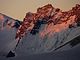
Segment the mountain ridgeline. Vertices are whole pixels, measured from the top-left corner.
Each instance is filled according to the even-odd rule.
[[[4,30],[2,29],[7,28],[9,29],[10,28],[17,28],[18,29],[22,22],[18,20],[12,18],[4,14],[0,13],[0,30]]]
[[[17,35],[16,33],[16,38],[20,38],[19,39],[23,36],[24,36],[26,31],[30,31],[31,34],[34,35],[38,33],[39,33],[40,28],[42,24],[46,24],[46,25],[43,30],[44,31],[40,32],[40,36],[44,37],[47,33],[49,35],[54,33],[55,34],[57,32],[59,32],[68,28],[71,28],[76,26],[80,26],[80,5],[78,4],[76,4],[76,6],[72,8],[72,9],[68,11],[64,11],[64,12],[58,8],[54,8],[51,4],[48,4],[42,7],[38,8],[36,13],[32,13],[30,12],[26,13],[26,15],[22,23],[22,24],[18,30]]]

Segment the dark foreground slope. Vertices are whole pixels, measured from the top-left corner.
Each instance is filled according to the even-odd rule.
[[[74,48],[70,50],[66,51],[58,52],[54,52],[46,54],[36,55],[34,56],[24,57],[14,58],[18,60],[19,59],[20,59],[23,60],[21,59],[27,60],[25,59],[30,60],[80,60],[80,45],[79,45]]]
[[[35,55],[25,56],[27,55],[23,56],[17,56],[13,58],[10,58],[0,57],[0,60],[80,60],[80,44],[78,44],[78,45],[71,49],[72,50],[62,51],[54,52],[42,54]]]

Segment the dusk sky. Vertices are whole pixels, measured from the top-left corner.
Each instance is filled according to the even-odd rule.
[[[0,0],[0,13],[6,14],[7,15],[15,19],[23,20],[24,17],[27,12],[36,12],[37,8],[45,5],[49,3],[53,5],[53,6],[57,8],[58,7],[64,11],[64,10],[68,10],[72,8],[74,6],[76,5],[74,4],[80,4],[80,0]]]

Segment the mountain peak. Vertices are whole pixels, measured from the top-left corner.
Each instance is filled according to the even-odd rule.
[[[2,30],[7,27],[8,29],[11,28],[15,27],[18,28],[20,26],[21,22],[21,21],[14,19],[4,14],[0,13],[0,30]]]
[[[40,34],[42,37],[46,35],[46,34],[50,34],[49,35],[54,33],[59,32],[68,28],[70,27],[68,26],[72,26],[72,27],[76,26],[76,21],[80,20],[80,12],[79,14],[80,10],[80,5],[78,4],[76,4],[76,6],[72,8],[73,9],[65,12],[64,10],[64,13],[61,9],[57,8],[55,8],[50,4],[48,4],[42,7],[38,8],[36,13],[32,13],[30,12],[26,13],[26,15],[24,19],[22,24],[18,30],[16,37],[16,38],[20,38],[24,35],[26,31],[30,31],[30,33],[34,35],[39,32],[39,30],[42,24],[46,24],[46,25],[43,30],[44,31],[40,32]]]

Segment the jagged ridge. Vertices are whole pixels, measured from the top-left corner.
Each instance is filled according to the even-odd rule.
[[[18,20],[12,18],[4,14],[0,13],[0,30],[3,30],[6,26],[9,30],[9,28],[18,28],[21,24],[22,22]]]
[[[47,4],[49,5],[46,5],[42,7],[38,8],[36,13],[32,13],[30,12],[26,13],[26,15],[21,26],[19,28],[16,35],[16,39],[19,38],[17,39],[21,39],[22,36],[24,36],[26,31],[30,31],[30,33],[34,35],[35,34],[39,32],[39,27],[40,29],[41,24],[47,24],[42,32],[40,32],[40,36],[44,37],[47,33],[48,34],[50,35],[56,32],[59,32],[68,28],[69,26],[69,28],[77,26],[76,25],[76,23],[79,23],[77,25],[79,25],[80,17],[80,5],[79,4],[75,4],[77,5],[70,10],[65,12],[64,12],[58,8],[54,8],[51,4]]]

